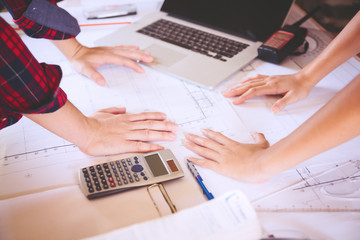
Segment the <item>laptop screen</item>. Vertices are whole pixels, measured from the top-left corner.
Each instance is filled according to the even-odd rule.
[[[255,41],[265,41],[273,33],[281,27],[294,0],[207,0],[165,0],[160,11],[166,12],[170,15],[176,17],[219,30]]]

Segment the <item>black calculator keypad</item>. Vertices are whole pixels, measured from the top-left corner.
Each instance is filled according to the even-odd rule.
[[[139,164],[138,157],[128,158],[114,161],[107,163],[99,164],[82,169],[82,173],[86,183],[89,193],[93,193],[98,192],[105,190],[114,188],[132,183],[140,181],[139,174],[143,180],[148,180],[148,178],[144,172],[143,166]]]

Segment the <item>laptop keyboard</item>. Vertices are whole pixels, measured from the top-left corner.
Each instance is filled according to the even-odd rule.
[[[249,45],[241,42],[222,37],[199,30],[176,23],[167,20],[161,19],[137,31],[138,32],[161,40],[187,49],[191,50],[222,61],[227,61],[227,58],[231,58],[249,46]]]

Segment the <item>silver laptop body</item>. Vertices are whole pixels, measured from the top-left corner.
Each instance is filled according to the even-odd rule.
[[[160,11],[149,15],[130,25],[119,29],[113,33],[102,38],[95,42],[96,45],[108,46],[119,45],[137,45],[142,49],[150,52],[155,59],[153,63],[147,65],[152,68],[197,85],[204,86],[208,88],[212,88],[249,63],[258,56],[257,49],[263,42],[257,41],[253,41],[237,36],[207,27],[172,16],[165,12]],[[215,58],[216,53],[210,52],[206,54],[187,49],[144,34],[137,31],[160,19],[162,19],[200,30],[205,32],[223,37],[249,45],[233,57],[220,56],[221,58]]]

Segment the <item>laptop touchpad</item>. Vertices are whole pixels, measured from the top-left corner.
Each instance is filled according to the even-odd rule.
[[[170,49],[165,47],[154,44],[153,44],[143,50],[150,52],[153,57],[154,57],[154,61],[148,65],[161,65],[168,66],[168,67],[174,64],[184,58],[186,55]]]

